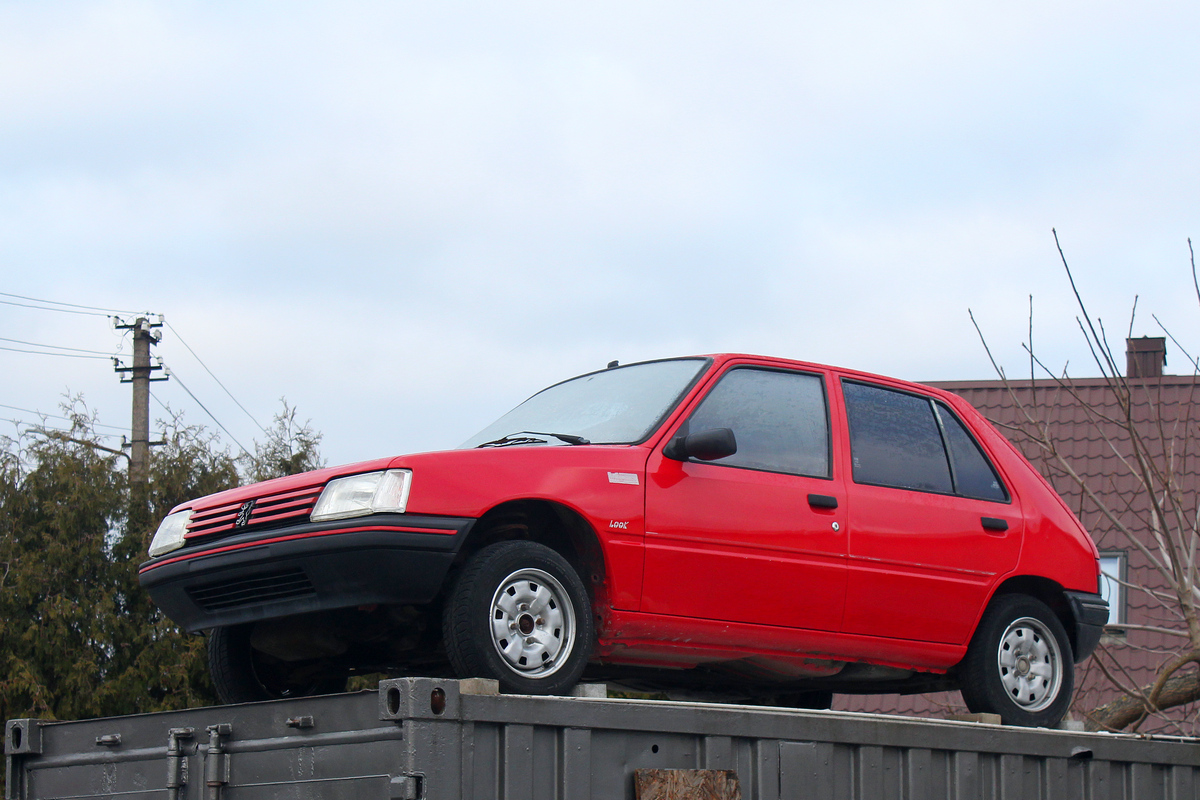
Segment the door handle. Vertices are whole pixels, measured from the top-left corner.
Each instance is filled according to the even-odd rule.
[[[989,531],[1004,532],[1008,530],[1009,526],[1006,520],[1000,518],[982,517],[981,522],[983,529]]]
[[[807,498],[809,505],[815,508],[837,509],[838,505],[838,499],[832,496],[817,494],[808,494]]]

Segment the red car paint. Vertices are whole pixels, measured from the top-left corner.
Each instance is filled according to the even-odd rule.
[[[399,456],[242,487],[181,505],[196,513],[218,510],[217,523],[231,525],[241,505],[254,498],[311,494],[334,477],[399,467],[413,471],[406,516],[479,520],[512,502],[539,501],[566,509],[587,524],[600,557],[589,581],[597,624],[593,660],[611,664],[681,667],[739,661],[741,670],[783,679],[835,675],[846,661],[934,673],[946,672],[960,662],[991,598],[1005,586],[1031,580],[1054,591],[1097,593],[1097,550],[1086,532],[1044,481],[1001,435],[961,398],[941,390],[859,372],[775,358],[718,354],[656,429],[641,443],[468,449]],[[828,406],[830,472],[824,478],[668,458],[663,450],[721,377],[742,366],[819,376]],[[844,387],[848,380],[936,400],[951,409],[982,448],[1007,490],[1008,503],[854,482]],[[144,581],[165,565],[258,546],[289,535],[286,527],[260,539],[232,544],[190,532],[185,553],[154,558],[141,567]],[[391,528],[459,537],[453,524],[440,530],[428,521],[418,526]],[[346,520],[345,531],[370,527],[370,517]],[[470,553],[477,527],[466,534],[457,552]],[[981,518],[1001,521],[1006,530],[981,528]],[[336,538],[342,529],[304,534]]]

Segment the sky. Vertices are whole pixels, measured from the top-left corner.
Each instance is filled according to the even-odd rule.
[[[1182,0],[965,3],[947,0],[807,2],[403,2],[0,2],[0,434],[14,435],[57,413],[66,395],[81,395],[116,444],[130,420],[130,392],[106,356],[132,352],[128,334],[113,328],[109,313],[164,315],[163,339],[154,349],[173,376],[153,385],[152,420],[175,413],[218,432],[232,453],[253,445],[284,399],[324,437],[321,450],[330,465],[457,445],[541,387],[609,363],[710,352],[752,352],[851,367],[918,381],[994,378],[970,311],[1005,370],[1025,375],[1032,296],[1034,349],[1051,369],[1095,375],[1052,230],[1056,231],[1089,311],[1101,319],[1118,354],[1125,335],[1170,335],[1167,372],[1191,374],[1183,349],[1200,355],[1200,304],[1193,286],[1188,238],[1200,234],[1199,4]]]

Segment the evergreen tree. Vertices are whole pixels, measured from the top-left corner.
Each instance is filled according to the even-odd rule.
[[[296,418],[296,409],[281,398],[282,409],[274,418],[272,427],[265,431],[265,441],[255,443],[255,453],[253,457],[243,457],[242,462],[247,478],[251,483],[318,469],[325,465],[318,452],[322,434],[313,430],[310,421],[299,423]]]
[[[110,633],[120,602],[115,593],[118,569],[113,556],[125,509],[125,480],[116,455],[97,447],[90,418],[78,404],[72,410],[72,428],[68,434],[5,442],[3,482],[0,492],[0,560],[4,565],[4,583],[0,598],[0,657],[3,661],[3,675],[0,679],[0,713],[6,718],[31,715],[53,718],[92,716],[110,713],[99,687],[114,674],[117,653]]]
[[[104,446],[85,407],[76,399],[67,403],[72,425],[68,432],[30,432],[18,439],[0,438],[0,716],[4,718],[72,719],[183,708],[215,702],[207,673],[204,637],[187,635],[161,614],[138,584],[138,570],[158,522],[178,503],[239,485],[238,461],[201,427],[185,425],[177,415],[163,424],[165,444],[152,450],[147,508],[131,509],[124,455]],[[261,460],[248,471],[253,480],[320,466],[319,434],[295,422],[295,410],[285,404],[265,445],[255,444]]]

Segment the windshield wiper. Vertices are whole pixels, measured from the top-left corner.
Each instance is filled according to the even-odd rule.
[[[572,445],[588,445],[591,441],[581,436],[548,432],[528,431],[520,431],[476,446],[477,448],[488,447],[497,447],[522,444],[528,444],[547,443],[544,439],[534,438],[538,436],[546,436],[553,437]]]

